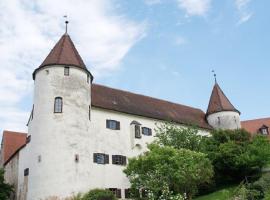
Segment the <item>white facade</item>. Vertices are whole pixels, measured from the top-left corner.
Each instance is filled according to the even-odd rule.
[[[213,113],[207,116],[207,120],[208,122],[213,128],[218,129],[237,129],[241,128],[240,117],[239,113],[234,111],[220,111],[222,112]]]
[[[87,74],[81,69],[74,67],[70,67],[69,77],[64,75],[64,67],[60,66],[50,66],[42,69],[37,72],[35,78],[33,119],[30,119],[28,135],[31,135],[31,141],[20,153],[17,200],[37,200],[64,199],[80,192],[84,192],[94,188],[116,188],[121,189],[122,197],[124,199],[124,190],[130,187],[129,181],[123,172],[124,166],[112,164],[112,155],[122,155],[128,157],[133,157],[147,150],[147,144],[154,141],[155,129],[162,121],[93,107],[89,117],[89,105],[91,105],[90,90],[91,83],[87,83]],[[134,126],[130,123],[135,120],[140,123],[142,127],[147,127],[152,129],[152,136],[147,136],[143,135],[140,139],[135,138]],[[104,153],[109,155],[109,164],[98,164],[93,162],[93,153]],[[63,113],[54,113],[54,101],[55,97],[63,97]],[[115,120],[120,122],[120,130],[114,130],[106,128],[106,120]],[[29,167],[29,175],[25,176],[23,171]],[[200,134],[208,134],[207,131],[201,130]],[[78,161],[74,160],[77,155]]]

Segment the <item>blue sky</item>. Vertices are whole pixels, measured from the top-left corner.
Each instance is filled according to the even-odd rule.
[[[94,82],[105,85],[167,100],[199,108],[206,112],[209,99],[214,82],[212,70],[216,70],[218,83],[236,108],[240,110],[242,120],[265,117],[270,117],[269,100],[269,85],[270,41],[269,14],[270,1],[238,0],[140,0],[133,1],[113,0],[87,0],[68,1],[60,0],[56,2],[52,0],[38,1],[14,1],[2,0],[0,4],[1,13],[0,18],[0,59],[2,64],[1,69],[0,80],[0,129],[27,131],[26,125],[32,105],[33,83],[31,73],[45,58],[51,49],[64,32],[64,22],[63,15],[67,14],[70,20],[69,33],[89,69],[95,77]]]

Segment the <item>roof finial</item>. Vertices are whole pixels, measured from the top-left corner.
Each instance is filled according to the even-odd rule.
[[[66,24],[65,29],[65,34],[67,34],[67,30],[69,21],[67,19],[67,15],[62,16],[66,19],[65,24]]]
[[[212,70],[213,76],[214,74],[215,83],[216,85],[217,81],[215,70]]]

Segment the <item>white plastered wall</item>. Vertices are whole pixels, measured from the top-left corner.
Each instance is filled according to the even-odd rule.
[[[240,120],[240,116],[238,112],[230,111],[221,111],[223,112],[219,112],[208,115],[207,120],[208,122],[213,128],[218,129],[237,129],[241,128]]]

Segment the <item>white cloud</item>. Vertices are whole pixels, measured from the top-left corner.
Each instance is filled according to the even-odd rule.
[[[132,21],[122,14],[118,14],[116,6],[111,1],[105,0],[46,0],[38,1],[16,0],[0,0],[0,58],[1,62],[0,69],[0,109],[3,114],[5,107],[13,108],[9,113],[13,113],[15,117],[5,117],[6,115],[1,116],[0,128],[6,128],[7,123],[15,125],[14,127],[22,127],[16,124],[21,124],[21,119],[24,118],[23,127],[27,121],[28,117],[25,118],[25,112],[15,108],[21,103],[22,99],[31,94],[33,83],[31,79],[31,75],[34,69],[40,65],[56,42],[64,32],[64,22],[63,15],[68,15],[70,20],[69,27],[69,33],[82,57],[86,64],[96,77],[102,74],[117,70],[122,60],[130,49],[145,35],[145,24]]]
[[[212,0],[177,0],[178,2],[179,7],[185,11],[188,17],[189,16],[205,16],[209,9],[210,9],[211,1]]]
[[[181,46],[179,45],[183,45],[187,43],[187,41],[184,37],[180,36],[177,36],[175,40],[175,44]]]
[[[239,15],[239,19],[237,23],[237,25],[239,25],[246,22],[250,20],[253,15],[253,13],[249,11],[248,10],[248,6],[251,1],[252,0],[235,0],[235,5],[237,9]]]

